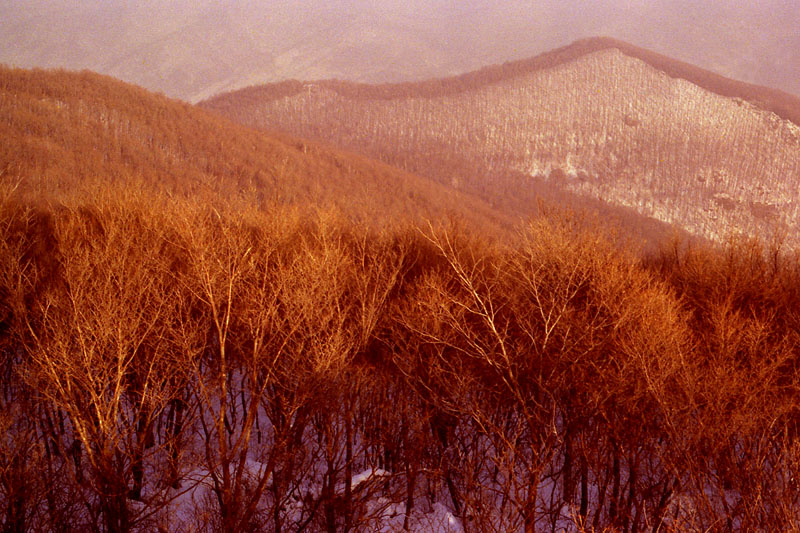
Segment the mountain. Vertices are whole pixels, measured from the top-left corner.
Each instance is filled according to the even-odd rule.
[[[290,137],[264,134],[231,122],[195,107],[95,73],[0,68],[0,177],[37,202],[52,200],[60,201],[118,187],[184,196],[243,202],[266,209],[272,205],[295,206],[299,209],[331,208],[367,225],[395,220],[425,220],[455,214],[490,228],[509,222],[482,201],[419,177],[371,160]]]
[[[634,210],[643,215],[680,226],[695,234],[718,239],[738,229],[750,234],[767,235],[779,230],[793,236],[800,234],[800,203],[797,198],[800,176],[800,99],[782,92],[731,80],[710,72],[613,39],[587,39],[531,59],[508,63],[455,77],[418,83],[371,86],[340,82],[286,83],[241,90],[210,99],[201,105],[248,125],[319,139],[480,194],[486,198],[509,203],[527,202],[530,189],[553,188]]]
[[[4,531],[411,531],[415,532],[581,530],[633,530],[715,531],[719,524],[740,524],[745,531],[779,531],[795,518],[796,487],[786,480],[800,475],[800,457],[795,443],[800,315],[800,263],[758,243],[738,241],[726,249],[676,246],[643,259],[575,217],[539,217],[515,228],[516,241],[485,234],[508,217],[469,196],[413,175],[306,141],[260,133],[205,111],[96,74],[0,69],[0,429],[0,522]]]
[[[374,83],[397,82],[447,76],[477,69],[485,65],[525,58],[590,35],[611,35],[729,76],[800,94],[800,32],[800,10],[786,0],[744,0],[736,2],[713,0],[599,0],[589,3],[577,0],[483,0],[467,3],[451,0],[392,2],[385,0],[298,0],[247,0],[223,3],[207,0],[77,2],[73,0],[6,0],[0,4],[0,62],[23,67],[58,67],[98,71],[179,98],[194,102],[220,92],[255,84],[293,79],[338,79]]]

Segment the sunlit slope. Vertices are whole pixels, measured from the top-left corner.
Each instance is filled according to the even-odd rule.
[[[126,185],[174,194],[240,199],[264,207],[274,204],[336,208],[354,219],[372,222],[393,219],[422,219],[454,213],[467,215],[479,223],[494,224],[496,217],[490,208],[477,199],[380,163],[284,136],[280,138],[246,128],[191,106],[91,72],[35,71],[2,68],[0,74],[0,179],[18,182],[21,189],[42,198],[59,198],[114,185]]]
[[[715,238],[737,230],[763,235],[778,230],[800,235],[800,126],[786,119],[799,116],[800,107],[790,95],[744,84],[606,38],[580,42],[530,60],[486,69],[465,76],[422,83],[387,86],[360,86],[326,82],[254,88],[218,97],[204,104],[247,124],[325,140],[370,155],[412,171],[480,191],[488,197],[517,196],[527,188],[547,184],[619,206],[627,206],[644,215],[678,225],[698,235]]]

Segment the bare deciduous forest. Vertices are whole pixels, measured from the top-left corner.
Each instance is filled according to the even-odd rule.
[[[551,206],[520,223],[481,200],[375,162],[296,139],[264,135],[194,108],[97,75],[1,69],[0,79],[0,272],[0,525],[4,531],[470,531],[774,531],[799,529],[798,360],[800,353],[800,257],[789,247],[739,236],[719,245],[666,238],[648,254],[612,235],[593,218]]]
[[[531,191],[555,190],[625,208],[649,218],[676,225],[693,234],[719,241],[734,227],[750,236],[768,237],[776,230],[795,240],[800,228],[800,205],[797,201],[800,173],[800,99],[777,91],[738,82],[612,39],[587,39],[531,59],[487,68],[461,76],[426,82],[376,86],[337,82],[302,83],[295,82],[245,89],[210,99],[202,105],[247,125],[323,140],[474,193],[489,201],[518,211],[531,203]]]
[[[777,530],[798,527],[797,368],[800,267],[795,256],[752,242],[733,242],[722,250],[670,247],[646,259],[629,256],[567,216],[533,219],[513,246],[447,225],[371,232],[331,213],[299,218],[285,211],[214,207],[196,202],[125,194],[50,207],[23,202],[6,186],[2,198],[2,424],[5,437],[0,466],[2,521],[7,531],[65,530],[128,531],[161,527],[234,531],[375,530],[391,515],[409,527],[439,502],[447,502],[468,531],[615,530]]]

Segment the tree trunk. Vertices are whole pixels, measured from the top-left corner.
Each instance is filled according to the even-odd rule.
[[[536,505],[538,493],[539,477],[538,471],[530,476],[528,492],[526,498],[524,510],[524,529],[525,533],[536,533],[536,522],[537,516],[536,509]]]
[[[352,472],[353,450],[352,419],[351,420],[352,409],[348,408],[347,412],[344,414],[345,418],[345,433],[346,447],[345,468],[343,514],[344,512],[344,533],[349,532],[352,527],[352,516],[353,512],[352,505]]]

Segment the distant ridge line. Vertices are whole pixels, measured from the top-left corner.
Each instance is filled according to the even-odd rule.
[[[592,37],[578,40],[568,45],[528,58],[485,67],[474,71],[450,77],[411,82],[380,84],[367,84],[337,80],[305,82],[294,80],[248,87],[219,94],[198,104],[203,107],[221,110],[234,106],[295,95],[307,89],[310,82],[317,87],[331,90],[345,97],[371,99],[389,99],[413,97],[441,97],[460,93],[540,70],[552,68],[571,62],[591,53],[615,48],[626,55],[640,60],[674,78],[684,79],[706,90],[726,97],[743,99],[762,109],[769,111],[800,126],[800,98],[780,90],[735,80],[685,62],[609,37]]]

